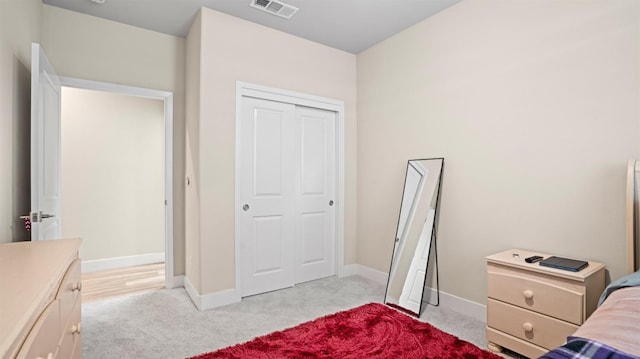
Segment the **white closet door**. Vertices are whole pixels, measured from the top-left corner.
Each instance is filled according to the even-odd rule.
[[[296,283],[304,282],[334,275],[335,271],[335,199],[336,155],[335,150],[336,114],[329,111],[297,106],[295,128],[297,144],[295,153],[297,165],[296,188],[295,255],[294,270]]]
[[[241,272],[241,288],[242,296],[247,296],[292,286],[294,282],[293,266],[294,250],[293,234],[294,208],[294,162],[288,159],[294,148],[293,138],[295,106],[281,103],[243,97],[241,121],[242,141],[240,177],[236,183],[240,186],[241,197],[238,205],[242,206],[239,229]]]
[[[334,112],[297,106],[290,104],[245,97],[242,101],[241,128],[241,163],[237,182],[240,193],[240,202],[235,205],[241,206],[238,230],[241,292],[242,297],[292,286],[299,283],[333,275],[335,271],[335,215],[336,149],[335,136],[336,116]]]

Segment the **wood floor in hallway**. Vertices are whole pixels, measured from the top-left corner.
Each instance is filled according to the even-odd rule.
[[[115,297],[149,292],[161,289],[165,287],[165,263],[157,263],[152,264],[104,271],[82,274],[82,302],[85,303]]]

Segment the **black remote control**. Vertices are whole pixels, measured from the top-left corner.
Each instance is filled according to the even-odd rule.
[[[544,258],[541,256],[534,255],[534,256],[529,257],[525,258],[525,261],[528,263],[535,263],[540,261]]]

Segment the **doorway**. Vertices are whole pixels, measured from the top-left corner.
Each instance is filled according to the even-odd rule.
[[[173,280],[172,190],[172,93],[62,77],[62,158],[61,171],[63,235],[83,237],[84,241],[80,254],[83,259],[83,273],[120,269],[164,262],[161,285],[171,289]]]

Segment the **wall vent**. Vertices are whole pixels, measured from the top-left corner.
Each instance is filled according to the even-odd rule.
[[[290,19],[299,9],[295,7],[278,1],[272,0],[251,0],[249,6],[283,18]]]

